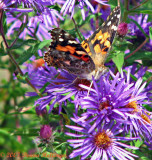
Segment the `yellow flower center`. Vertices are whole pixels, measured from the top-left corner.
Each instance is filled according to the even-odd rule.
[[[103,129],[103,131],[96,134],[94,138],[95,145],[99,148],[106,149],[110,146],[112,142],[111,138],[107,135],[105,131]]]
[[[132,108],[135,109],[131,112],[138,112],[139,111],[138,108],[137,101],[133,101],[129,103],[126,105],[126,108]]]

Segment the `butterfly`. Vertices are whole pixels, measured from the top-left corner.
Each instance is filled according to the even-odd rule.
[[[106,21],[87,39],[83,41],[82,42],[82,43],[77,42],[74,37],[73,38],[70,34],[59,28],[56,28],[51,31],[52,41],[50,46],[49,47],[49,51],[45,53],[44,58],[44,59],[48,66],[55,66],[55,67],[67,70],[69,73],[73,74],[82,79],[92,80],[92,76],[94,76],[96,80],[97,79],[106,72],[107,68],[104,65],[106,59],[108,54],[108,52],[111,46],[117,31],[118,26],[120,19],[120,8],[118,5],[111,13],[108,17]]]

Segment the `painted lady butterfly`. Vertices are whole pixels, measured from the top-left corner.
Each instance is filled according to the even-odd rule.
[[[78,76],[78,78],[91,80],[93,75],[97,80],[101,75],[103,75],[107,69],[104,65],[108,52],[108,51],[111,46],[116,33],[120,18],[120,8],[118,5],[111,13],[107,19],[88,39],[84,40],[81,44],[74,39],[70,34],[59,28],[56,28],[51,31],[52,41],[50,46],[50,50],[46,53],[45,53],[44,57],[45,63],[46,61],[49,66],[54,66],[63,69],[67,70],[68,72]]]

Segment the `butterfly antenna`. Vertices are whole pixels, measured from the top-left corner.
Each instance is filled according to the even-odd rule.
[[[93,84],[93,81],[91,81],[87,95],[88,98],[90,91]]]
[[[87,97],[88,97],[91,90],[91,88],[93,84],[93,79],[90,84],[89,91],[88,89]],[[99,69],[95,74],[94,78],[97,79],[97,78],[99,74]]]

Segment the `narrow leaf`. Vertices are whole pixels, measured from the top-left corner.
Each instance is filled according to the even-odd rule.
[[[113,61],[116,65],[119,72],[121,72],[121,69],[123,65],[124,61],[124,53],[120,52],[122,53],[119,53],[111,59],[113,60]]]

